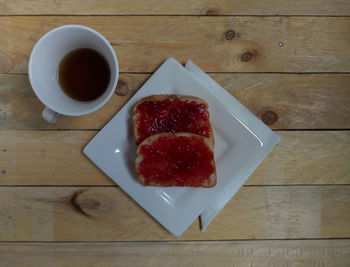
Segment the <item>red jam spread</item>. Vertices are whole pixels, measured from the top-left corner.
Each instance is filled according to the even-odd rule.
[[[205,104],[194,102],[196,101],[184,101],[179,99],[167,100],[160,101],[145,101],[137,106],[136,111],[138,115],[136,123],[138,124],[137,133],[139,138],[136,143],[138,145],[147,137],[160,133],[188,132],[200,135],[209,138],[211,135],[211,131],[209,119],[209,113]]]
[[[203,186],[203,183],[209,179],[210,175],[214,172],[213,159],[213,153],[201,137],[192,137],[169,135],[159,137],[150,144],[145,144],[140,147],[139,153],[143,158],[139,166],[139,172],[144,178],[144,185],[150,185],[155,184],[163,186]]]

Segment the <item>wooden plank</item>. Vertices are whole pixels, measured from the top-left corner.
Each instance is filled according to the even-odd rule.
[[[0,241],[118,241],[127,240],[131,241],[140,240],[222,240],[247,239],[350,238],[350,186],[256,186],[252,187],[243,187],[238,193],[217,216],[204,232],[200,232],[198,220],[194,222],[186,232],[180,237],[173,236],[159,224],[130,198],[118,188],[106,187],[99,188],[69,187],[0,187]]]
[[[49,124],[43,120],[41,114],[44,106],[35,95],[30,85],[29,80],[27,75],[0,75],[0,129],[14,129],[18,130],[27,129],[101,129],[130,98],[149,76],[136,74],[132,75],[128,74],[122,74],[119,79],[123,85],[122,88],[127,89],[127,94],[124,96],[119,96],[116,94],[97,112],[85,116],[77,117],[65,117],[55,124]],[[121,89],[117,88],[116,93]]]
[[[275,240],[271,241],[227,241],[219,242],[215,241],[209,242],[142,242],[84,243],[0,243],[0,257],[2,261],[2,266],[87,266],[110,266],[113,261],[113,266],[226,266],[235,267],[258,266],[264,267],[279,266],[283,267],[292,266],[313,266],[346,267],[350,265],[350,240]]]
[[[266,122],[272,129],[323,129],[350,128],[350,107],[347,103],[350,103],[350,74],[244,74],[222,73],[210,75],[214,79],[247,107],[251,111]],[[151,74],[120,74],[120,83],[127,93],[124,97],[115,95],[104,107],[90,115],[81,117],[65,117],[55,124],[48,124],[41,118],[41,112],[44,107],[36,97],[31,88],[27,75],[1,74],[0,79],[0,130],[25,129],[101,129],[105,124],[132,96]]]
[[[12,1],[5,1],[0,3],[0,15],[104,15],[201,15],[346,15],[350,15],[350,8],[349,3],[345,0],[315,0],[301,1],[303,0],[287,1],[270,0],[259,2],[254,1],[230,0],[216,0],[215,2],[208,0],[177,0],[179,1],[150,0],[146,2],[139,0],[106,0],[96,1],[92,0],[78,1],[62,0],[58,2],[53,0],[46,1],[42,0],[29,1],[23,0],[16,0]]]
[[[92,138],[97,131],[0,131],[0,170],[6,173],[0,175],[0,185],[113,185],[113,182],[82,154],[82,149]],[[246,185],[274,185],[317,184],[350,184],[350,131],[345,131],[302,131],[278,132],[282,140],[257,169],[248,181]]]
[[[323,129],[346,128],[350,127],[350,87],[350,75],[339,74],[224,74],[216,74],[211,76],[235,97],[244,105],[273,129],[315,129],[319,128]],[[270,118],[269,114],[275,115]]]
[[[4,36],[11,36],[0,41],[0,73],[22,73],[27,72],[27,63],[31,50],[38,39],[46,32],[55,27],[66,24],[80,24],[92,27],[102,33],[112,44],[117,54],[120,65],[120,72],[153,72],[167,57],[175,57],[182,63],[191,59],[207,72],[350,72],[350,17],[223,17],[133,16],[9,16],[0,18],[0,30]],[[235,31],[235,37],[230,40],[228,31]]]

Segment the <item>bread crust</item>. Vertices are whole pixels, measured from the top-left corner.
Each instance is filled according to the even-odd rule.
[[[194,137],[201,138],[206,144],[210,149],[214,156],[214,145],[209,138],[204,137],[196,134],[184,132],[179,132],[177,133],[161,133],[151,136],[147,138],[138,146],[137,153],[137,157],[135,161],[135,169],[138,181],[143,185],[146,186],[154,186],[171,187],[175,187],[172,185],[163,185],[155,183],[153,183],[149,185],[145,185],[143,176],[140,174],[139,169],[138,167],[143,158],[140,154],[140,150],[143,145],[150,145],[154,141],[160,137],[165,136],[173,136],[178,137],[182,136],[189,137]],[[195,186],[197,187],[210,188],[215,186],[217,182],[217,179],[215,162],[214,157],[211,163],[212,163],[214,168],[214,172],[209,177],[208,181],[201,186]]]
[[[172,100],[179,99],[183,101],[194,101],[198,103],[203,104],[205,105],[209,115],[209,122],[210,122],[210,115],[209,106],[207,102],[202,99],[195,96],[179,95],[174,94],[170,95],[164,94],[160,94],[162,95],[152,95],[144,98],[140,100],[136,103],[134,107],[133,126],[133,133],[135,141],[136,143],[139,137],[137,134],[137,124],[136,122],[138,117],[138,113],[136,111],[138,105],[146,101],[157,101]],[[208,138],[214,147],[215,142],[212,128],[211,123],[209,123],[210,128],[210,137]]]

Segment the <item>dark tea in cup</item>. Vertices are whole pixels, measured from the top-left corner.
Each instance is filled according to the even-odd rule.
[[[104,93],[108,87],[111,75],[108,62],[102,55],[93,49],[85,48],[81,48],[72,51],[64,56],[59,66],[58,75],[58,81],[63,91],[71,98],[78,101],[91,101],[96,99]]]

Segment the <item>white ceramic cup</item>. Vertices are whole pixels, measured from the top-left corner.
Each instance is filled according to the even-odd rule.
[[[116,55],[112,47],[105,37],[93,29],[79,25],[67,25],[53,29],[47,33],[37,42],[32,51],[30,56],[28,68],[29,79],[32,87],[36,95],[45,106],[46,106],[42,113],[43,118],[50,123],[56,122],[62,115],[73,116],[79,116],[88,114],[95,111],[104,105],[110,98],[115,90],[118,81],[119,69]],[[107,60],[110,70],[110,81],[108,87],[102,95],[94,100],[86,102],[77,101],[67,96],[60,87],[58,80],[58,71],[59,65],[63,57],[69,52],[79,48],[90,48],[100,53]]]

